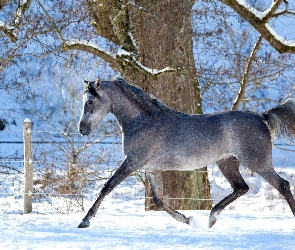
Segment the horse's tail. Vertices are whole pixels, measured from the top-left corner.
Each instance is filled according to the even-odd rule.
[[[276,136],[279,131],[283,137],[288,140],[288,139],[292,141],[295,139],[295,100],[291,98],[289,98],[281,104],[271,109],[266,111],[261,114],[263,120],[267,125],[270,131],[273,136]]]

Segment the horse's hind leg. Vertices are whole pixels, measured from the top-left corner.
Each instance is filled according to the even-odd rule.
[[[163,191],[163,183],[162,179],[161,172],[147,172],[147,177],[149,181],[153,198],[154,201],[158,208],[165,211],[178,221],[188,224],[189,224],[189,218],[187,218],[182,214],[174,210],[170,207],[164,204],[163,199],[162,201]]]
[[[271,168],[269,168],[261,170],[255,170],[258,174],[262,176],[266,181],[276,189],[277,189],[280,194],[285,198],[294,216],[295,216],[295,203],[294,198],[290,190],[290,187],[289,182],[280,177],[273,168],[272,166]]]
[[[226,158],[225,158],[217,162],[217,164],[220,170],[224,176],[229,182],[232,188],[233,188],[233,192],[222,200],[211,209],[209,220],[209,227],[212,227],[216,222],[216,216],[219,215],[224,208],[239,197],[247,192],[249,189],[248,185],[246,184],[239,171],[239,167],[240,163],[238,159],[235,157],[231,156]]]

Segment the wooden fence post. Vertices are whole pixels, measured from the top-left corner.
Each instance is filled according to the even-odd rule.
[[[29,119],[25,119],[23,123],[23,130],[24,150],[24,178],[25,176],[24,185],[24,214],[28,214],[28,213],[32,212],[32,198],[31,194],[33,191],[33,174],[32,153],[32,123]]]

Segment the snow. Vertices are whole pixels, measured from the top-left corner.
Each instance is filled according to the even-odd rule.
[[[10,26],[5,23],[2,21],[0,21],[0,27],[2,27],[8,30],[12,30],[16,28],[14,26]]]
[[[135,49],[136,48],[138,50],[137,42],[136,41],[132,33],[132,31],[131,33],[129,30],[128,35],[131,39],[132,43]]]
[[[144,211],[144,195],[139,183],[133,186],[128,182],[119,186],[104,200],[99,209],[96,217],[92,218],[90,227],[86,229],[78,229],[77,226],[85,215],[85,212],[59,213],[44,202],[33,202],[33,213],[25,215],[21,215],[22,200],[11,196],[0,196],[1,210],[0,208],[1,232],[0,249],[41,249],[67,249],[193,249],[212,249],[216,250],[231,249],[288,249],[295,244],[294,232],[295,228],[295,220],[289,208],[284,200],[276,194],[276,191],[260,178],[256,176],[251,176],[249,172],[242,171],[244,177],[250,188],[249,193],[241,197],[229,206],[218,216],[217,223],[209,230],[208,225],[208,219],[210,211],[180,211],[187,216],[193,216],[193,225],[188,225],[178,222],[165,212],[161,211]],[[214,200],[219,200],[230,192],[230,186],[218,170],[209,167],[209,177]],[[295,169],[291,167],[280,167],[276,169],[282,177],[289,180],[294,193],[295,175]],[[89,209],[97,196],[98,188],[85,202],[85,211]],[[56,203],[61,200],[51,196],[51,204]],[[138,195],[131,194],[130,190]],[[11,204],[5,206],[4,202]]]
[[[135,60],[134,60],[137,65],[144,70],[150,74],[154,75],[158,75],[162,73],[176,71],[176,70],[170,67],[166,67],[160,70],[148,68],[141,64],[139,61]]]
[[[73,45],[83,45],[91,47],[96,50],[100,51],[106,54],[114,57],[115,55],[112,53],[110,53],[102,48],[102,47],[99,46],[95,43],[90,41],[80,40],[75,39],[73,40],[66,41],[66,44],[70,46]]]
[[[237,3],[247,9],[258,18],[261,20],[266,16],[269,11],[270,11],[271,7],[267,10],[264,12],[259,11],[255,8],[250,5],[244,0],[236,0],[236,2],[239,2]]]
[[[181,211],[187,216],[194,216],[193,225],[189,226],[178,222],[165,212],[144,211],[144,195],[142,191],[134,191],[139,194],[139,198],[133,198],[133,194],[128,196],[128,190],[136,188],[129,185],[116,188],[103,202],[95,218],[91,220],[90,228],[84,229],[77,229],[78,225],[97,196],[99,189],[88,195],[85,205],[86,212],[82,212],[68,201],[66,209],[64,209],[42,201],[33,203],[33,214],[22,215],[22,200],[23,186],[19,184],[19,178],[11,176],[0,182],[0,218],[2,222],[0,226],[0,249],[131,249],[283,249],[289,249],[295,245],[294,229],[295,231],[294,218],[288,206],[278,193],[260,178],[247,174],[246,182],[251,186],[248,194],[240,198],[229,206],[219,216],[216,224],[210,230],[207,226],[210,211]],[[209,174],[213,200],[218,201],[225,197],[231,190],[230,185],[218,171],[210,171]],[[139,62],[128,51],[120,49],[115,53],[111,53],[92,42],[74,40],[66,42],[70,45],[78,43],[90,46],[111,56],[128,56],[144,70],[154,75],[168,71],[176,70],[168,67],[161,70],[147,68]],[[295,190],[294,169],[291,167],[278,169],[291,184],[293,195]],[[261,19],[265,17],[270,8],[262,13],[248,5],[253,14]],[[2,144],[5,149],[14,152],[18,146],[22,152],[22,145]],[[58,204],[59,199],[50,194],[46,194],[53,203]],[[11,29],[15,28],[0,21],[0,25]],[[241,4],[246,5],[245,0],[237,0]],[[137,43],[130,32],[134,46]],[[17,137],[6,136],[10,141]],[[111,175],[106,171],[103,177]],[[0,178],[5,179],[5,175],[0,174]],[[23,0],[21,4],[27,2]],[[292,175],[294,179],[290,181]]]
[[[27,0],[21,0],[20,3],[20,5],[25,5],[27,2]]]
[[[276,1],[273,1],[272,5],[269,8],[262,12],[253,7],[244,0],[237,0],[235,1],[239,3],[238,4],[242,6],[248,10],[258,18],[261,20],[263,20],[271,11],[274,7],[274,6],[276,3]],[[280,11],[277,13],[281,12],[283,11]]]
[[[0,249],[40,249],[41,245],[43,249],[148,249],[266,249],[288,249],[295,244],[294,229],[295,231],[294,220],[290,213],[282,214],[271,212],[264,213],[239,211],[225,212],[220,215],[218,222],[213,228],[209,229],[204,226],[208,216],[209,211],[184,211],[198,218],[200,222],[199,228],[193,228],[187,225],[177,222],[164,212],[152,212],[136,211],[130,212],[109,210],[99,211],[98,215],[92,219],[90,228],[78,230],[77,226],[84,214],[70,215],[64,215],[60,214],[50,215],[31,214],[25,215],[0,215],[2,222],[0,226],[1,234]]]
[[[116,55],[120,57],[125,56],[131,56],[130,52],[127,51],[123,49],[119,49]]]
[[[278,34],[277,33],[268,23],[266,24],[265,25],[265,26],[270,33],[275,37],[275,39],[279,41],[283,44],[289,46],[294,46],[295,48],[295,40],[287,40]]]

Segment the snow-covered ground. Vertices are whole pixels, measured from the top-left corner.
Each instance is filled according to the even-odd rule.
[[[108,209],[98,213],[96,217],[92,219],[90,228],[78,230],[77,226],[83,214],[64,215],[60,214],[48,215],[32,214],[26,215],[0,214],[1,224],[0,249],[117,249],[212,249],[216,250],[221,249],[281,249],[294,249],[295,243],[295,221],[291,213],[243,211],[226,211],[221,214],[214,228],[208,229],[207,224],[208,211],[184,211],[188,215],[193,215],[200,222],[197,229],[178,222],[163,212],[149,212],[133,210],[123,211]]]
[[[102,204],[96,216],[91,221],[90,228],[78,230],[77,226],[86,214],[81,212],[65,214],[55,212],[54,206],[62,206],[61,199],[50,197],[50,204],[45,201],[33,204],[33,213],[26,215],[21,215],[22,203],[22,198],[4,195],[0,200],[1,205],[0,214],[0,249],[142,249],[253,249],[294,249],[295,243],[295,220],[285,201],[281,199],[278,193],[260,178],[246,171],[242,171],[250,188],[249,194],[240,198],[221,213],[214,227],[210,229],[207,227],[209,211],[183,211],[184,215],[194,217],[194,225],[190,226],[177,222],[169,215],[164,212],[144,211],[144,199],[141,184],[134,184],[129,178],[110,194]],[[219,200],[230,192],[230,188],[218,170],[210,168],[209,173],[214,199]],[[294,168],[287,168],[278,170],[282,176],[290,181],[294,193]],[[95,199],[99,190],[95,190],[94,194],[85,201],[85,208],[87,211]]]

